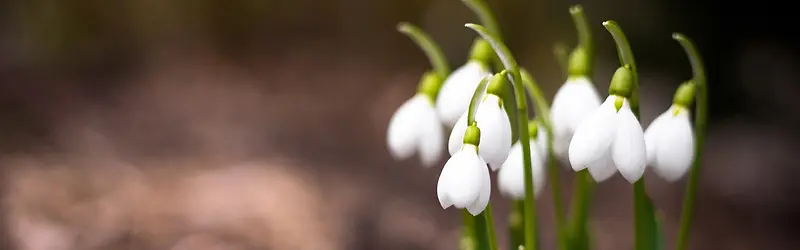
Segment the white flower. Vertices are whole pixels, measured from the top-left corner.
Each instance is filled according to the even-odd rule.
[[[693,163],[695,150],[695,138],[690,119],[690,111],[683,107],[678,105],[673,105],[667,111],[657,117],[649,126],[644,134],[647,150],[647,162],[649,166],[653,167],[656,173],[663,178],[669,181],[676,181],[684,175]]]
[[[479,105],[475,114],[475,120],[481,132],[480,141],[480,156],[487,161],[493,171],[499,169],[508,156],[512,142],[512,135],[511,126],[508,116],[503,107],[501,99],[497,96],[493,94],[488,94]],[[465,111],[462,116],[458,121],[451,132],[449,139],[448,148],[451,155],[455,154],[462,146],[464,134],[467,128],[467,115]]]
[[[478,147],[471,144],[466,144],[455,154],[446,163],[439,178],[437,186],[437,195],[443,210],[453,205],[457,208],[466,208],[471,214],[476,215],[480,214],[486,207],[490,198],[491,186],[489,172],[484,161],[478,154]]]
[[[423,94],[419,93],[398,108],[391,119],[389,125],[387,132],[387,141],[389,150],[392,156],[396,159],[405,159],[410,157],[416,151],[419,155],[423,166],[431,166],[437,162],[444,149],[444,132],[434,108],[431,100]]]
[[[587,168],[595,180],[599,182],[609,178],[618,170],[626,180],[632,183],[640,179],[644,172],[646,160],[646,147],[643,132],[639,122],[631,110],[628,101],[623,99],[621,108],[616,111],[615,102],[620,96],[610,95],[598,109],[583,121],[576,131],[569,146],[569,159],[573,169],[577,171]]]
[[[562,159],[567,159],[567,153],[572,137],[580,124],[586,118],[600,105],[600,97],[590,79],[586,77],[571,77],[559,89],[554,97],[551,110],[551,115],[554,140],[553,145],[555,154]]]
[[[518,140],[513,146],[509,155],[498,174],[498,187],[501,193],[513,199],[523,199],[525,194],[524,170],[522,145]],[[531,158],[532,176],[534,191],[534,196],[538,196],[544,188],[545,182],[547,151],[547,143],[546,133],[540,131],[538,138],[529,140],[531,147]]]
[[[462,114],[464,114],[467,110],[473,94],[482,79],[492,74],[488,68],[478,61],[470,61],[454,71],[450,75],[444,82],[438,94],[436,105],[436,109],[443,124],[449,127],[453,127]]]

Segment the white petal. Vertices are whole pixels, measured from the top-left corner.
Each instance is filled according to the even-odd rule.
[[[482,173],[482,177],[483,179],[480,193],[478,199],[470,205],[466,207],[469,213],[476,216],[484,211],[489,202],[491,194],[491,185],[490,176],[487,167],[479,167],[483,170]]]
[[[451,156],[460,150],[463,144],[463,137],[466,131],[467,127],[467,112],[465,111],[464,113],[458,120],[451,131],[448,141],[448,151]]]
[[[436,108],[439,115],[440,119],[446,126],[450,127],[454,126],[459,117],[468,109],[469,103],[473,94],[483,77],[485,77],[491,74],[481,63],[474,61],[470,61],[454,71],[444,82],[437,98]]]
[[[558,157],[558,160],[563,161],[566,165],[570,165],[569,160],[568,153],[570,142],[572,138],[571,136],[565,136],[563,135],[559,136],[554,134],[554,138],[553,145],[554,154]]]
[[[588,164],[597,160],[604,155],[609,148],[613,140],[616,123],[615,114],[616,116],[616,110],[614,106],[614,97],[610,95],[605,102],[591,115],[582,122],[575,133],[569,146],[569,159],[573,169],[577,171],[584,169]]]
[[[420,137],[420,124],[418,116],[424,112],[428,101],[424,95],[418,94],[408,100],[397,109],[390,121],[387,131],[387,142],[390,153],[396,159],[405,159],[413,155]]]
[[[568,114],[569,118],[569,125],[571,130],[576,130],[583,120],[587,118],[595,109],[601,105],[601,99],[593,85],[588,78],[576,78],[571,84],[576,85],[571,96],[574,100],[570,106],[571,110]]]
[[[571,138],[575,131],[571,130],[570,121],[570,117],[569,115],[573,100],[572,95],[575,85],[565,83],[559,88],[554,97],[551,107],[551,113],[550,113],[554,136],[556,141],[554,144],[554,151],[559,157],[566,156]]]
[[[551,118],[553,125],[553,132],[555,139],[554,147],[555,154],[564,159],[567,158],[568,149],[571,139],[581,122],[589,116],[600,104],[600,97],[588,78],[581,77],[571,78],[564,84],[559,89],[554,97],[551,112]]]
[[[618,118],[616,137],[611,147],[612,158],[617,168],[623,177],[631,183],[638,181],[644,173],[647,159],[646,152],[646,147],[643,132],[641,126],[626,102],[617,114]]]
[[[492,95],[488,95],[479,108],[475,117],[477,125],[481,132],[479,148],[479,153],[483,159],[485,159],[491,168],[496,171],[500,168],[507,157],[511,147],[512,139],[511,127],[507,113],[501,108],[499,97]]]
[[[590,174],[595,181],[599,183],[608,179],[614,175],[617,171],[617,167],[615,166],[611,156],[610,151],[599,159],[589,164],[587,168]]]
[[[658,142],[663,134],[663,130],[665,126],[669,122],[672,115],[669,110],[668,110],[655,118],[650,124],[646,130],[644,136],[646,144],[647,156],[647,165],[654,166],[656,162],[656,150]]]
[[[677,116],[670,119],[671,120],[661,131],[662,134],[658,136],[658,145],[656,149],[656,164],[654,165],[656,173],[663,178],[669,181],[675,181],[682,177],[692,165],[694,159],[695,143],[694,134],[689,116],[689,112],[684,109]]]
[[[493,170],[497,170],[506,159],[511,146],[511,126],[506,112],[499,105],[500,99],[494,95],[487,95],[478,108],[475,115],[475,120],[481,132],[479,151],[480,156],[487,161]],[[463,138],[467,125],[467,113],[465,112],[455,125],[450,135],[448,145],[448,149],[451,155],[461,148],[463,142]]]
[[[548,139],[547,131],[545,130],[540,130],[536,139],[534,140],[536,141],[535,146],[538,148],[536,149],[542,157],[544,159],[546,159],[548,154]],[[540,129],[542,128],[544,127],[540,127]]]
[[[501,193],[513,199],[523,199],[525,194],[523,154],[521,145],[518,141],[513,147],[508,158],[498,173],[498,186]],[[534,189],[534,195],[538,196],[543,188],[545,183],[545,177],[544,162],[535,146],[536,141],[530,141],[532,148],[531,156],[532,168],[532,173]]]
[[[438,161],[444,150],[444,133],[443,128],[440,122],[430,99],[426,99],[428,105],[420,113],[419,117],[420,125],[418,129],[420,130],[420,137],[418,140],[418,152],[423,166],[427,167],[431,167]]]
[[[483,175],[488,173],[485,163],[477,154],[477,148],[473,145],[465,145],[462,149],[450,158],[445,165],[440,176],[437,186],[437,195],[443,208],[446,208],[452,205],[458,208],[465,208],[477,200],[482,190],[483,179]]]

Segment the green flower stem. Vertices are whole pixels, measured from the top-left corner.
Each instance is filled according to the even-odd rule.
[[[520,246],[524,245],[524,224],[523,226],[524,218],[524,200],[514,200],[512,202],[511,211],[509,215],[509,227],[510,249],[516,249]]]
[[[564,211],[560,185],[559,171],[555,154],[553,150],[553,136],[552,125],[550,119],[550,114],[549,105],[540,88],[531,74],[526,69],[520,69],[523,84],[534,102],[539,122],[545,127],[548,140],[548,168],[549,178],[551,183],[554,202],[555,221],[556,227],[558,247],[562,250],[567,250],[566,232]]]
[[[589,62],[591,62],[591,56],[593,51],[592,42],[592,38],[589,24],[581,5],[573,5],[569,10],[577,29],[578,35],[579,45],[582,47],[589,57]]]
[[[588,232],[588,217],[590,205],[594,184],[595,184],[588,171],[585,169],[577,172],[575,182],[575,186],[570,217],[570,249],[575,250],[588,250],[590,245]]]
[[[498,248],[494,226],[494,223],[491,204],[487,204],[487,206],[483,212],[478,216],[483,218],[485,222],[485,234],[488,241],[488,245],[490,250],[498,250]]]
[[[476,249],[481,250],[490,250],[490,244],[487,231],[490,226],[486,225],[486,220],[483,214],[486,210],[484,212],[476,216],[472,217],[475,228],[475,235]]]
[[[683,35],[679,33],[675,33],[672,37],[682,45],[690,61],[693,71],[693,81],[696,86],[696,111],[695,132],[696,134],[695,157],[692,168],[689,175],[689,179],[685,193],[681,218],[681,224],[676,245],[676,250],[685,250],[688,245],[689,233],[693,214],[693,210],[702,156],[705,137],[707,131],[708,109],[708,92],[704,67],[700,54],[693,43]]]
[[[520,138],[529,138],[527,103],[520,73],[518,66],[507,47],[488,30],[480,25],[472,24],[466,24],[465,26],[474,30],[482,37],[490,43],[500,59],[503,63],[506,71],[510,73],[511,83],[513,84],[517,111],[517,121]],[[531,159],[531,149],[529,143],[521,143],[522,146],[523,156],[525,187],[524,209],[525,247],[526,250],[533,250],[537,249],[537,237],[535,218],[535,203],[533,189]]]
[[[463,209],[462,212],[463,223],[464,225],[460,247],[461,250],[477,250],[478,245],[474,216],[465,209]]]
[[[398,24],[397,29],[400,32],[410,37],[423,51],[429,59],[434,69],[441,78],[445,80],[451,71],[450,67],[444,54],[441,48],[431,37],[418,27],[409,23],[403,22]]]
[[[501,38],[502,34],[498,24],[495,18],[487,4],[484,0],[461,0],[478,18],[482,26],[486,28],[490,34],[494,34],[496,37],[494,38]]]
[[[563,43],[556,43],[554,46],[553,51],[554,55],[558,62],[561,69],[562,69],[562,73],[565,79],[568,77],[568,71],[569,65],[568,67],[569,57],[569,50],[567,46]]]
[[[469,126],[475,124],[475,115],[477,111],[479,105],[481,101],[485,95],[490,79],[489,77],[483,78],[474,92],[468,108],[467,119],[467,125]]]
[[[655,232],[656,228],[655,215],[653,211],[653,207],[646,193],[646,187],[644,179],[642,178],[635,183],[633,188],[634,210],[634,250],[647,250],[654,249],[656,242]],[[639,119],[638,88],[638,74],[632,50],[628,41],[622,30],[616,22],[612,21],[606,21],[602,24],[612,36],[617,45],[618,55],[623,66],[627,65],[631,68],[633,84],[629,100],[634,115]]]

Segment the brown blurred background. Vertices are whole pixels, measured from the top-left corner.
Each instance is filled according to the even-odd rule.
[[[424,169],[415,161],[393,162],[385,147],[385,129],[394,110],[414,93],[420,74],[430,67],[425,57],[410,40],[395,31],[396,22],[407,21],[420,25],[442,45],[453,68],[463,63],[474,34],[462,25],[477,20],[458,0],[375,1],[371,0],[240,0],[236,1],[128,0],[114,1],[0,0],[0,179],[3,202],[0,249],[42,250],[103,249],[366,249],[456,249],[459,220],[457,211],[440,209],[434,191],[440,168]],[[797,130],[799,123],[797,41],[790,37],[793,14],[770,1],[719,4],[715,1],[554,1],[488,0],[501,22],[504,37],[521,64],[532,71],[550,97],[564,80],[550,50],[555,42],[575,43],[575,32],[567,10],[571,4],[582,3],[593,23],[597,52],[595,80],[601,92],[605,91],[617,61],[613,41],[599,23],[610,18],[619,22],[631,41],[640,67],[644,125],[669,106],[673,89],[692,75],[684,52],[669,36],[678,30],[693,38],[704,55],[709,72],[712,104],[710,130],[692,237],[692,249],[796,249],[799,243],[798,209]],[[590,218],[598,249],[632,249],[630,185],[619,177],[600,185]],[[674,240],[684,183],[667,184],[648,172],[649,193],[664,213],[667,239]],[[544,249],[554,249],[551,198],[546,191],[540,201]],[[507,201],[494,193],[498,231],[504,234]],[[561,174],[568,195],[572,174],[566,168]]]

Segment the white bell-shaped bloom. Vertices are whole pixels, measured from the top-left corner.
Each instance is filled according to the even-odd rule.
[[[570,142],[574,134],[581,122],[595,111],[600,104],[601,100],[599,95],[589,78],[585,77],[570,77],[567,82],[560,87],[554,97],[551,109],[551,116],[554,140],[553,145],[555,154],[561,159],[566,160]]]
[[[610,95],[602,105],[583,121],[574,134],[569,147],[569,159],[573,169],[579,171],[587,168],[595,180],[599,182],[609,178],[618,170],[626,180],[632,183],[640,179],[644,172],[647,158],[643,132],[639,122],[631,110],[627,100],[623,98],[621,107],[617,111],[615,103],[620,96]]]
[[[674,105],[665,112],[657,117],[648,127],[644,134],[647,150],[647,162],[649,166],[653,167],[656,173],[663,178],[669,181],[675,181],[681,178],[691,166],[694,160],[695,146],[695,137],[690,118],[690,111],[679,105]]]
[[[471,144],[466,144],[446,162],[438,181],[437,188],[437,195],[443,210],[453,205],[457,208],[466,208],[471,214],[476,215],[480,214],[486,207],[490,198],[491,188],[489,172],[486,166],[486,162],[478,155],[478,147]]]
[[[512,147],[508,157],[498,174],[498,187],[501,193],[506,196],[513,199],[523,199],[525,194],[524,171],[523,154],[522,145],[518,140]],[[539,195],[544,188],[546,176],[547,147],[546,142],[546,133],[540,132],[538,138],[529,140],[531,147],[531,160],[532,176],[535,198]]]
[[[451,73],[449,77],[444,82],[438,94],[436,105],[437,112],[442,123],[449,127],[453,127],[462,114],[464,114],[467,110],[473,94],[483,78],[491,75],[490,69],[480,62],[472,60],[465,64]]]
[[[405,159],[411,157],[416,151],[419,155],[423,166],[432,166],[438,161],[444,149],[444,132],[433,105],[432,101],[426,95],[419,93],[407,101],[397,109],[390,121],[387,133],[387,141],[389,150],[392,156],[396,159]]]
[[[511,125],[507,114],[503,107],[501,98],[493,94],[487,94],[480,105],[479,105],[475,114],[475,120],[481,132],[480,141],[480,156],[488,162],[493,171],[498,170],[506,159],[511,148],[512,140],[512,136]],[[451,132],[448,145],[449,152],[452,156],[462,147],[464,134],[467,128],[467,111],[462,116],[458,121]]]

